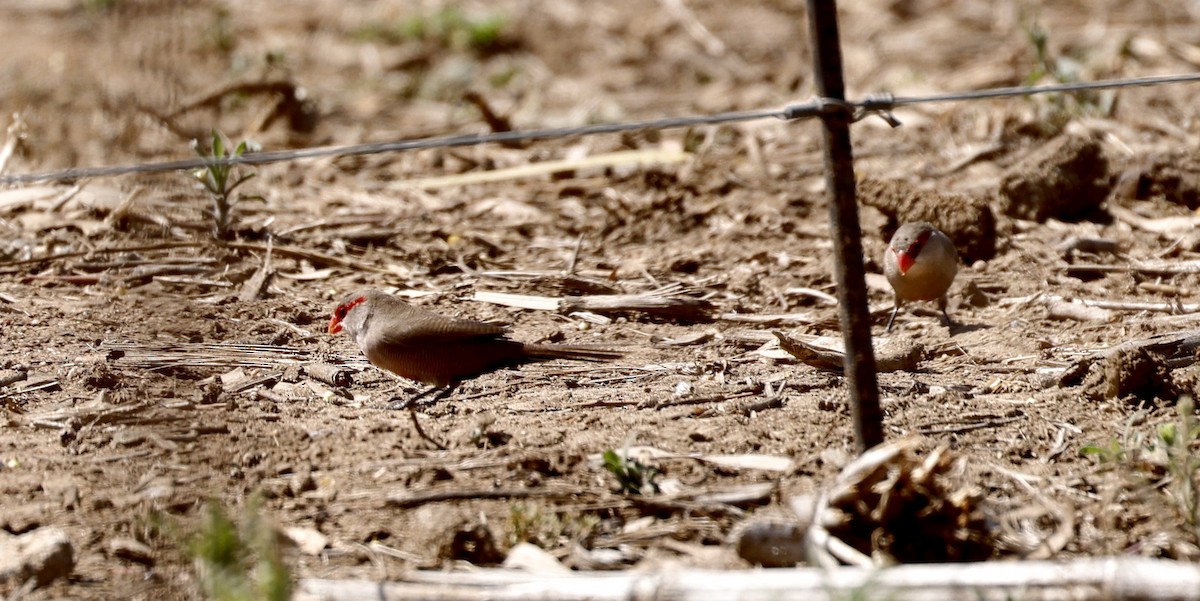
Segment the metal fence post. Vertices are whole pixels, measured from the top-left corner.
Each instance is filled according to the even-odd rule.
[[[826,175],[835,257],[835,273],[840,320],[846,352],[845,373],[850,394],[857,446],[861,452],[883,442],[882,422],[863,265],[863,252],[856,200],[852,150],[849,131],[852,115],[850,109],[827,111],[822,119]],[[845,100],[842,64],[835,0],[808,0],[807,4],[817,92],[820,97],[837,101]]]

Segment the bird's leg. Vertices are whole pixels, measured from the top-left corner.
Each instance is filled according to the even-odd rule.
[[[445,386],[433,385],[418,393],[407,398],[394,403],[387,407],[391,410],[398,410],[412,407],[417,401],[433,395],[428,402],[433,403],[445,398],[455,390],[459,385],[458,381]]]
[[[895,303],[894,308],[888,320],[886,327],[885,332],[889,333],[892,329],[894,321],[900,309],[900,303],[898,298]]]
[[[949,316],[947,312],[947,300],[945,295],[938,300],[938,306],[941,312],[942,323],[948,328],[953,328],[956,324]]]

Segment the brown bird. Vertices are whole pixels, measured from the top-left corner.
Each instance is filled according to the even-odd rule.
[[[890,332],[895,318],[902,305],[910,301],[937,301],[944,323],[949,327],[953,325],[946,311],[946,294],[958,271],[958,254],[952,241],[943,233],[927,222],[911,222],[900,226],[892,237],[883,260],[885,274],[894,291],[895,305],[885,329]]]
[[[445,398],[462,381],[497,369],[535,362],[557,359],[588,361],[607,361],[621,357],[619,352],[582,346],[524,343],[508,338],[504,327],[495,323],[449,318],[409,304],[393,296],[377,291],[368,291],[347,296],[337,306],[327,328],[331,335],[345,330],[358,344],[370,363],[397,375],[431,385],[428,389],[402,404],[406,405],[435,391],[440,391],[435,398]]]

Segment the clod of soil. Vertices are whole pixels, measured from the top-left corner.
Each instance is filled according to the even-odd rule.
[[[1130,350],[1118,351],[1106,357],[1101,365],[1093,365],[1083,383],[1085,395],[1095,400],[1129,399],[1141,403],[1152,403],[1157,399],[1174,401],[1179,395],[1179,388],[1173,378],[1169,367],[1161,356],[1141,348],[1135,348]]]
[[[982,491],[970,484],[964,484],[959,457],[945,446],[937,448],[924,457],[919,456],[902,439],[874,449],[883,460],[874,465],[866,465],[868,454],[846,468],[831,492],[825,515],[817,517],[832,536],[850,545],[866,556],[886,556],[902,563],[961,561],[981,561],[993,555],[996,545],[991,523],[982,508]]]
[[[1096,137],[1066,134],[1053,139],[1007,170],[1000,183],[1000,200],[1004,213],[1012,217],[1042,222],[1051,218],[1074,221],[1094,216],[1109,193],[1108,162]]]
[[[963,194],[936,191],[920,188],[900,180],[868,180],[861,181],[858,187],[859,196],[863,204],[876,208],[889,217],[882,238],[887,241],[901,224],[913,221],[927,221],[945,233],[954,243],[962,259],[968,263],[980,260],[989,260],[994,257],[996,248],[996,224],[995,217],[985,199],[976,198]]]
[[[504,555],[500,550],[491,529],[485,524],[479,523],[466,523],[457,527],[449,535],[449,539],[442,545],[439,555],[442,559],[451,561],[456,560],[466,561],[476,565],[495,565],[501,563],[504,559]]]
[[[1153,155],[1136,165],[1126,168],[1118,178],[1114,188],[1114,195],[1120,198],[1142,200],[1160,197],[1172,203],[1184,206],[1193,211],[1200,206],[1200,158],[1193,153],[1185,152],[1169,152]]]

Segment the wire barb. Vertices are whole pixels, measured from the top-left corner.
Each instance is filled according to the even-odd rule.
[[[869,95],[862,101],[858,103],[853,120],[857,122],[873,115],[878,116],[894,129],[903,124],[891,113],[895,105],[895,97],[890,93],[885,92]]]

